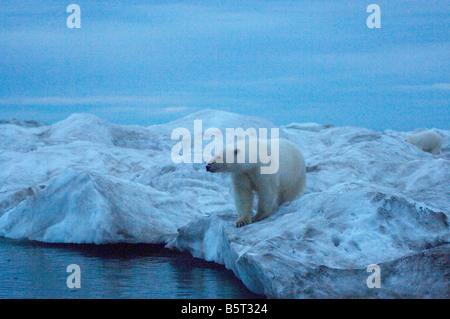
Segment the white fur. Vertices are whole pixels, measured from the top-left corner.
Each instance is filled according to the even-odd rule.
[[[207,169],[211,172],[226,172],[231,173],[235,192],[235,197],[238,213],[237,228],[253,222],[258,221],[272,215],[283,202],[291,201],[297,198],[305,186],[306,182],[306,170],[303,156],[299,149],[290,141],[283,139],[276,140],[270,140],[271,143],[265,140],[258,140],[258,149],[263,144],[270,151],[274,142],[278,142],[279,148],[279,155],[278,168],[276,172],[272,174],[267,174],[261,173],[261,167],[269,164],[262,164],[258,155],[256,163],[250,163],[248,155],[249,141],[240,146],[230,145],[222,149],[216,151],[216,155],[208,164]],[[256,192],[258,199],[258,206],[256,215],[252,218],[252,208],[254,192]],[[233,163],[227,163],[226,157],[227,151],[233,148],[232,152],[227,154],[232,154],[236,151]],[[246,157],[244,163],[237,163],[237,156],[243,151],[245,151]]]
[[[414,145],[425,152],[429,152],[433,154],[440,154],[442,145],[442,140],[441,136],[436,133],[432,131],[428,131],[416,134],[415,134],[408,137],[404,140]]]

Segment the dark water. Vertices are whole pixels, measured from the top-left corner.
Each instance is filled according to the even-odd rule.
[[[194,258],[187,254],[168,250],[159,245],[58,245],[6,239],[0,237],[0,298],[261,298],[251,292],[228,270],[221,266]],[[67,277],[72,274],[65,271],[70,264],[78,264],[81,270],[81,288],[69,289],[66,284]]]

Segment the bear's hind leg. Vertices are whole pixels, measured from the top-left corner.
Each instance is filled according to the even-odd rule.
[[[252,217],[252,222],[256,222],[268,217],[272,215],[278,207],[277,198],[276,196],[272,196],[270,195],[275,193],[267,190],[262,190],[258,192],[258,208],[257,212],[253,218]]]

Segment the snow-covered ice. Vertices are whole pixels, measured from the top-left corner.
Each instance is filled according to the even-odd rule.
[[[186,127],[192,132],[195,118],[203,120],[203,129],[235,127],[275,128],[268,120],[218,111],[206,110],[166,124],[147,127],[115,125],[89,114],[76,114],[52,125],[17,120],[0,122],[0,236],[63,243],[166,243],[167,247],[188,251],[196,257],[223,264],[234,272],[252,291],[276,298],[349,297],[449,297],[450,274],[449,269],[450,145],[450,130],[432,129],[443,137],[442,154],[434,155],[423,152],[402,139],[409,134],[420,132],[377,131],[353,127],[337,127],[312,123],[293,123],[280,128],[280,136],[295,142],[304,154],[307,165],[307,187],[302,196],[293,202],[283,204],[275,214],[267,219],[241,228],[235,228],[236,211],[229,176],[207,173],[203,164],[173,164],[170,151],[176,142],[171,140],[172,129]],[[381,269],[381,288],[369,289],[366,284],[367,277],[366,266],[377,263]]]

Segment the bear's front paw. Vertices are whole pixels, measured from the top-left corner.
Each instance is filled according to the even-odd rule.
[[[263,219],[267,218],[267,216],[260,215],[256,214],[256,215],[252,217],[252,223],[257,222]]]
[[[237,220],[237,221],[235,225],[237,228],[242,227],[251,223],[251,220],[249,219],[241,219]]]

